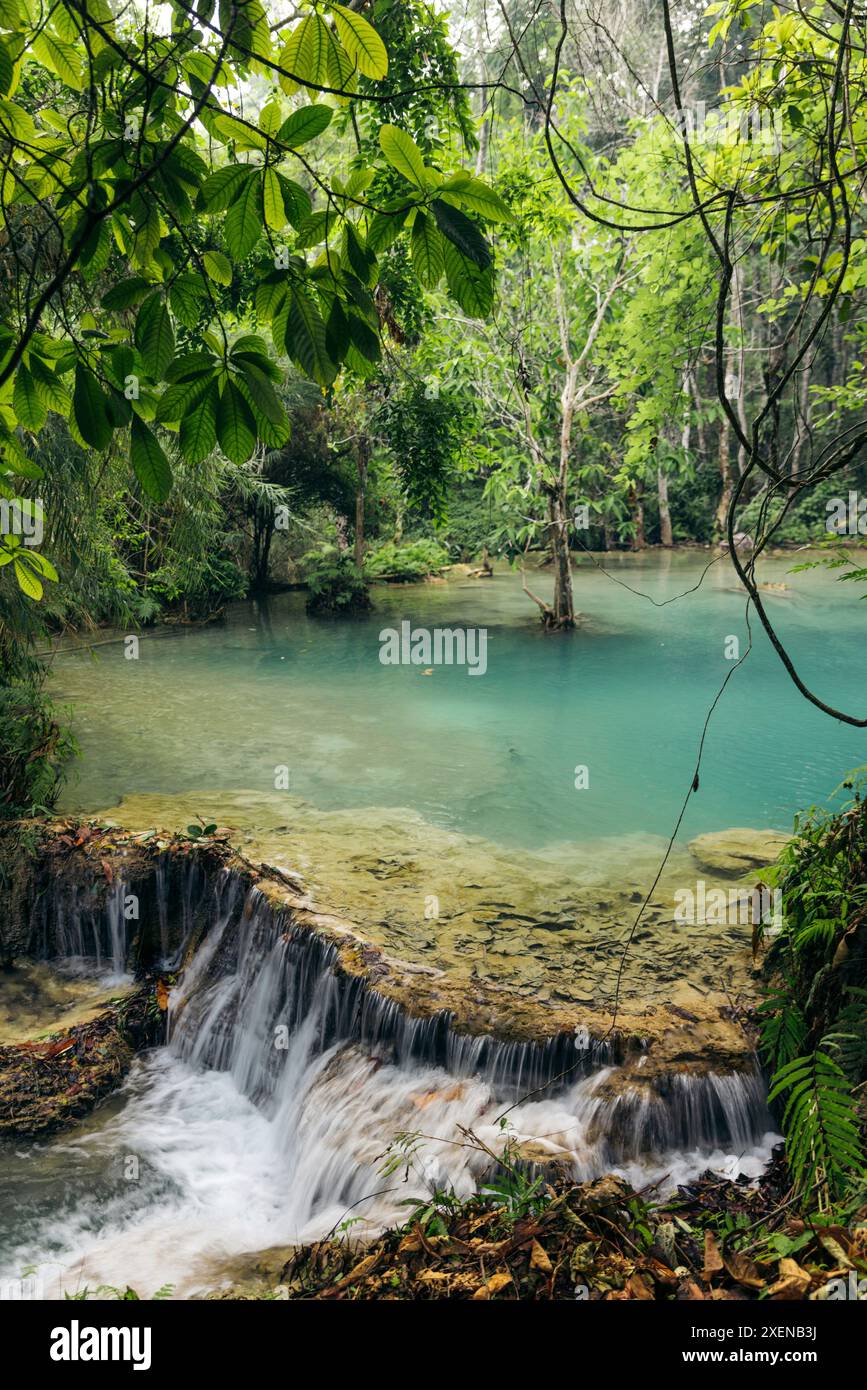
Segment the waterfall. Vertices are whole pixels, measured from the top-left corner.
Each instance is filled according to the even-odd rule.
[[[340,966],[338,947],[233,872],[206,873],[194,861],[177,869],[164,860],[150,901],[134,934],[124,916],[124,883],[119,879],[106,891],[101,911],[79,891],[40,905],[32,928],[45,953],[128,960],[147,940],[155,963],[181,970],[168,1004],[167,1044],[139,1060],[123,1090],[123,1105],[64,1146],[67,1191],[65,1214],[18,1243],[19,1260],[38,1264],[41,1250],[56,1249],[61,1282],[75,1261],[76,1278],[154,1287],[171,1280],[187,1290],[215,1283],[242,1253],[321,1236],[349,1218],[369,1230],[406,1217],[405,1202],[441,1186],[467,1196],[492,1169],[489,1153],[509,1142],[516,1156],[540,1172],[553,1162],[580,1181],[614,1170],[642,1187],[655,1181],[668,1188],[710,1169],[732,1176],[758,1176],[774,1139],[760,1072],[649,1075],[617,1039],[588,1042],[586,1033],[562,1033],[541,1043],[467,1035],[448,1011],[416,1018],[367,979]],[[384,1157],[396,1148],[404,1160],[398,1173],[383,1177]],[[97,1181],[105,1198],[96,1214],[90,1196]],[[137,1177],[123,1180],[132,1157]]]

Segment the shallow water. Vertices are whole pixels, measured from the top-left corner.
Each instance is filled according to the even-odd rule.
[[[544,635],[516,575],[375,590],[375,612],[351,621],[309,619],[300,593],[231,606],[225,624],[142,636],[139,660],[125,660],[123,643],[61,654],[54,663],[53,693],[72,704],[84,757],[64,803],[68,808],[103,809],[128,793],[240,788],[274,790],[275,769],[288,768],[289,791],[323,809],[407,805],[437,825],[525,848],[635,833],[669,836],[690,780],[706,711],[731,665],[723,650],[731,635],[747,645],[743,598],[726,558],[713,565],[698,590],[662,608],[628,591],[615,577],[661,602],[697,584],[708,553],[605,557],[608,577],[585,561],[575,575],[576,600],[586,622],[572,635]],[[700,783],[682,828],[684,837],[737,824],[787,828],[796,810],[827,797],[849,770],[867,761],[867,735],[827,718],[800,698],[755,620],[753,651],[732,678],[711,723]],[[763,563],[760,578],[791,587],[767,595],[768,607],[806,679],[830,702],[860,714],[864,696],[863,613],[856,585],[840,585],[825,571],[791,575],[796,555]],[[418,627],[483,626],[488,630],[487,673],[473,678],[460,667],[385,666],[379,662],[379,632],[406,619]],[[575,767],[589,768],[589,789],[575,790]],[[543,594],[550,583],[544,576],[532,582]]]
[[[544,636],[516,576],[377,590],[375,614],[351,622],[311,621],[298,594],[231,606],[225,625],[143,636],[139,661],[126,661],[122,643],[58,655],[53,693],[74,703],[84,758],[66,807],[103,810],[125,796],[246,789],[232,806],[255,825],[258,792],[268,836],[283,831],[291,854],[300,846],[275,806],[274,769],[289,767],[286,821],[313,821],[301,802],[331,814],[363,807],[365,845],[379,841],[381,858],[372,864],[383,892],[417,898],[415,879],[428,877],[425,844],[462,881],[477,877],[472,853],[493,873],[508,854],[483,845],[541,851],[562,897],[562,874],[616,879],[626,899],[670,834],[690,780],[705,713],[728,670],[723,644],[734,634],[746,645],[743,600],[725,560],[712,567],[698,592],[659,608],[586,565],[576,574],[576,599],[586,619],[573,636]],[[506,1100],[485,1077],[380,1057],[351,1042],[317,1048],[315,1011],[296,1026],[284,1061],[276,1072],[267,1041],[287,978],[275,945],[251,960],[249,980],[216,979],[199,1022],[177,1031],[171,1046],[138,1060],[122,1092],[65,1138],[5,1152],[1,1164],[0,1285],[36,1265],[43,1295],[129,1282],[145,1296],[169,1282],[182,1294],[242,1276],[246,1253],[325,1233],[348,1216],[376,1225],[406,1212],[399,1202],[443,1184],[467,1194],[479,1178],[478,1158],[460,1144],[460,1124],[490,1145],[503,1140],[497,1121]],[[681,838],[735,824],[786,827],[799,807],[824,800],[849,769],[867,761],[867,736],[822,717],[799,697],[755,624],[755,648],[732,680],[711,725],[698,794],[691,803]],[[726,1143],[714,1145],[695,1106],[692,1143],[650,1145],[618,1160],[605,1146],[618,1104],[602,1097],[610,1072],[603,1067],[560,1093],[522,1102],[509,1113],[515,1140],[561,1156],[579,1179],[617,1170],[637,1184],[684,1182],[706,1170],[756,1177],[771,1150],[762,1107],[732,1076],[713,1080],[728,1126]],[[858,595],[824,573],[789,576],[794,557],[765,563],[760,578],[792,587],[767,597],[781,633],[807,679],[829,700],[860,714],[863,683]],[[457,668],[387,667],[379,662],[379,632],[406,619],[418,626],[484,625],[489,636],[487,673],[476,678]],[[610,572],[661,602],[698,582],[706,556],[607,557]],[[309,850],[329,863],[331,900],[340,895],[335,841],[350,855],[363,829],[330,814],[308,828]],[[382,1179],[382,1155],[402,1130],[427,1135],[404,1182]],[[665,959],[673,996],[696,951]],[[485,837],[445,850],[443,831]],[[410,807],[419,814],[411,827],[382,808]],[[576,764],[589,766],[590,789],[574,789]],[[513,878],[531,877],[527,857],[514,856]],[[237,1016],[223,1012],[234,990],[246,1002]],[[565,941],[570,977],[584,956]],[[527,959],[526,942],[516,927],[515,959]],[[501,923],[490,949],[511,947]],[[727,952],[747,949],[734,930]]]

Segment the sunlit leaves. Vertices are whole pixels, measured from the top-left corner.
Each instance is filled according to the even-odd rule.
[[[230,207],[243,184],[255,175],[255,169],[247,164],[231,164],[218,169],[208,176],[201,188],[199,202],[208,212],[213,213],[224,211]]]
[[[219,251],[209,250],[203,253],[202,259],[205,271],[209,278],[220,285],[229,286],[232,282],[232,266],[228,258]]]
[[[278,137],[281,143],[295,149],[321,134],[329,125],[333,116],[333,108],[320,103],[312,103],[292,113],[280,126]]]
[[[331,9],[342,45],[362,75],[372,79],[382,79],[387,75],[389,66],[387,53],[384,43],[373,27],[360,15],[339,4],[331,4]]]
[[[423,191],[428,187],[427,172],[422,153],[411,137],[405,132],[391,124],[386,124],[381,127],[379,138],[383,153],[391,166],[417,188]]]
[[[264,218],[267,226],[273,230],[278,231],[282,229],[286,222],[286,212],[283,194],[278,174],[273,168],[269,167],[263,171],[263,183],[262,187]]]

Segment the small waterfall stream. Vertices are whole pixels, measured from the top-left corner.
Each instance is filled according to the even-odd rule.
[[[616,1170],[640,1186],[656,1181],[670,1188],[710,1168],[730,1176],[759,1174],[774,1141],[759,1074],[672,1074],[663,1086],[618,1086],[623,1062],[617,1048],[562,1035],[542,1044],[510,1042],[458,1033],[447,1014],[416,1020],[365,981],[335,968],[336,949],[230,873],[208,878],[196,864],[185,865],[179,882],[161,862],[156,872],[151,932],[155,957],[176,966],[195,950],[170,998],[166,1046],[138,1059],[122,1091],[71,1135],[11,1155],[6,1195],[20,1213],[1,1227],[0,1275],[10,1279],[35,1264],[48,1298],[86,1284],[132,1285],[144,1296],[168,1282],[184,1294],[233,1276],[240,1255],[326,1234],[348,1217],[369,1229],[406,1216],[403,1203],[440,1185],[468,1195],[489,1170],[491,1161],[464,1140],[465,1128],[497,1152],[505,1140],[498,1118],[508,1106],[509,1135],[531,1162],[559,1159],[580,1180]],[[39,904],[31,929],[44,954],[88,960],[120,974],[128,964],[137,925],[123,915],[127,886],[117,881],[100,908],[78,896]],[[407,1171],[383,1178],[383,1156],[399,1135],[414,1135]]]

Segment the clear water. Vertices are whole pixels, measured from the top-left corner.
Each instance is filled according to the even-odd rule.
[[[634,832],[668,836],[690,782],[705,714],[729,668],[724,644],[735,635],[746,650],[745,602],[727,559],[711,567],[699,590],[659,608],[584,562],[575,576],[576,601],[586,619],[572,635],[543,634],[517,575],[378,589],[373,614],[340,621],[307,618],[301,593],[231,606],[225,624],[142,636],[139,660],[126,660],[122,643],[60,654],[54,664],[54,693],[72,704],[84,757],[65,801],[68,808],[102,809],[129,793],[239,788],[274,790],[275,767],[288,766],[291,792],[324,809],[409,805],[438,825],[527,849]],[[737,825],[788,827],[796,810],[826,798],[849,770],[867,762],[867,734],[829,719],[798,696],[755,619],[753,651],[732,679],[710,725],[698,795],[692,799],[682,836]],[[767,595],[768,608],[807,681],[825,698],[852,713],[865,713],[863,613],[857,586],[837,583],[825,570],[792,575],[795,556],[764,562],[760,579],[791,586]],[[408,619],[417,627],[482,626],[488,630],[487,674],[473,677],[460,667],[384,666],[379,659],[379,631]],[[609,574],[662,602],[696,584],[709,556],[705,553],[606,557]],[[589,789],[574,789],[576,765],[589,766]],[[541,594],[551,587],[544,575],[532,583]]]

